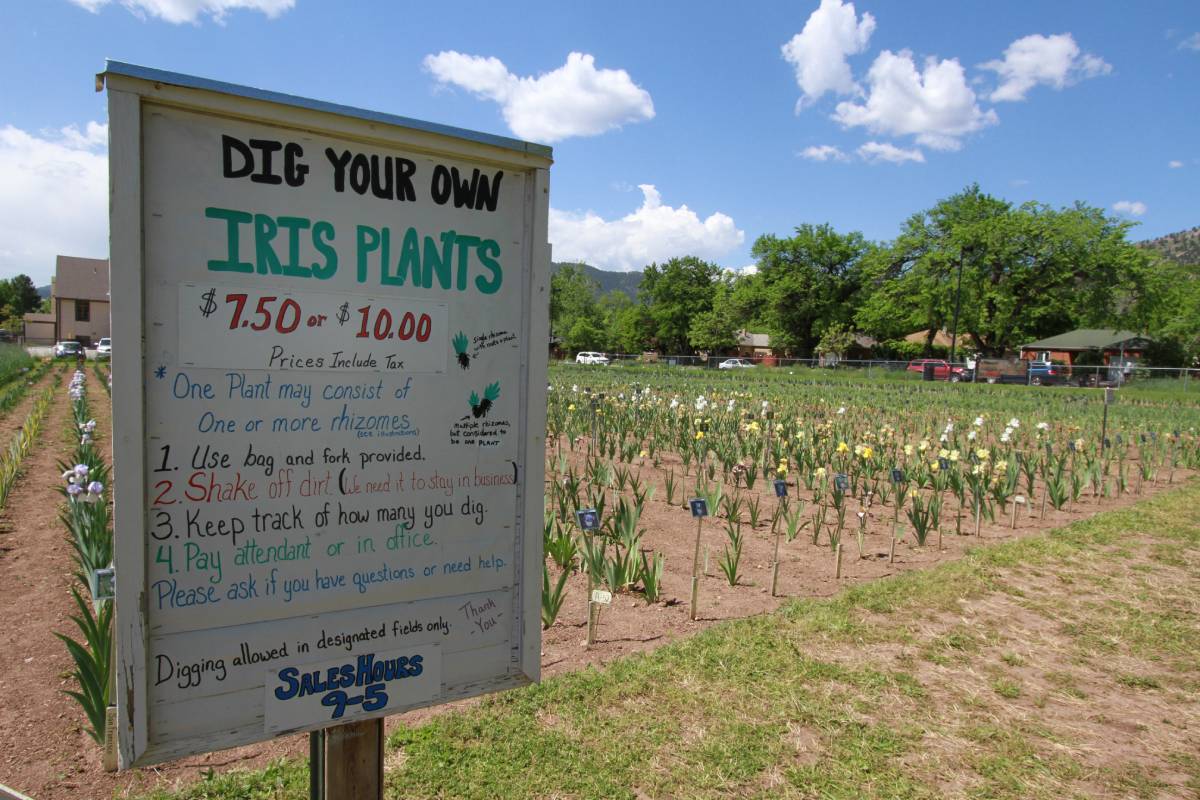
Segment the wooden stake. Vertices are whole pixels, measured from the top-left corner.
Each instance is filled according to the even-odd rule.
[[[977,498],[975,505],[975,528],[974,533],[976,537],[980,537],[981,514],[982,500]]]
[[[108,706],[105,710],[105,727],[103,749],[103,769],[107,772],[116,772],[118,768],[117,715],[117,706]]]
[[[690,619],[694,621],[697,619],[698,595],[700,560],[701,536],[702,531],[703,517],[698,517],[694,554],[690,603]]]
[[[588,622],[586,643],[586,647],[590,648],[594,642],[596,621],[595,618],[595,603],[591,600],[595,587],[590,570],[589,569],[588,580]]]
[[[843,547],[840,541],[836,548],[835,579],[840,579],[842,574],[842,561]]]
[[[897,541],[894,533],[891,539],[890,543],[889,556],[889,564],[893,564],[894,562],[896,546]]]
[[[325,798],[354,798],[358,800],[383,800],[383,765],[384,731],[383,718],[345,724],[326,729],[325,786]]]

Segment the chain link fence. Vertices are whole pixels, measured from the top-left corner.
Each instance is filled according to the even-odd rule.
[[[1095,387],[1118,387],[1132,382],[1200,389],[1200,367],[1149,367],[1133,365],[1072,366],[1053,364],[1053,373],[1028,368],[1015,374],[991,375],[974,360],[949,362],[945,359],[921,358],[911,360],[847,359],[830,356],[811,358],[793,358],[774,356],[730,356],[674,355],[652,353],[630,354],[606,353],[610,366],[637,365],[666,368],[713,369],[735,371],[743,369],[831,370],[845,372],[859,371],[867,378],[889,374],[899,378],[953,382],[1002,383],[1054,386]]]

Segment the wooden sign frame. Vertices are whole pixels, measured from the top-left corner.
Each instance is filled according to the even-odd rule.
[[[495,541],[511,546],[511,572],[500,573],[505,585],[489,590],[508,599],[501,607],[502,643],[487,650],[486,667],[458,670],[453,646],[429,644],[443,676],[424,689],[434,697],[353,716],[355,721],[527,684],[540,678],[540,596],[542,496],[549,297],[548,176],[553,154],[550,147],[112,61],[96,80],[96,91],[109,90],[110,248],[113,341],[118,344],[112,357],[114,422],[116,615],[115,629],[119,762],[123,769],[250,743],[286,733],[319,729],[332,723],[308,718],[268,732],[260,705],[255,719],[246,710],[264,702],[264,687],[204,694],[186,702],[153,701],[151,647],[160,635],[147,583],[155,466],[147,456],[151,389],[160,360],[165,370],[181,368],[160,350],[149,354],[146,303],[152,289],[162,295],[162,279],[152,288],[150,278],[163,268],[149,258],[161,213],[147,206],[148,186],[160,164],[156,164],[155,116],[253,126],[320,141],[346,142],[372,152],[395,152],[506,171],[516,202],[508,208],[519,224],[506,236],[504,269],[514,307],[503,312],[516,320],[511,348],[519,350],[519,374],[509,375],[512,464],[515,497],[504,499],[514,516],[496,521]],[[180,635],[211,634],[232,654],[239,629],[267,623],[319,629],[324,612],[311,610],[292,616],[273,610],[259,622],[204,629],[199,619]],[[426,597],[374,598],[355,608],[345,595],[331,614],[455,600],[461,596],[449,585]],[[402,643],[379,646],[379,662],[398,669],[414,663]],[[352,663],[360,649],[305,656],[313,665],[342,653]],[[306,664],[278,661],[268,665],[276,672]],[[213,275],[214,284],[243,279]],[[421,212],[436,220],[441,211],[432,209]],[[199,190],[180,184],[179,195]],[[199,196],[187,200],[192,204],[208,202]],[[203,716],[202,726],[186,716]],[[280,285],[281,293],[301,287]],[[340,234],[353,241],[353,229]],[[334,209],[340,196],[329,195]]]

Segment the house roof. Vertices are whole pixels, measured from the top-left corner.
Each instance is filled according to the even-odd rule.
[[[760,348],[770,348],[770,338],[769,334],[763,333],[752,333],[744,330],[737,333],[737,346]]]
[[[940,346],[949,347],[953,341],[951,335],[944,330],[938,330],[934,336],[932,344],[936,346]],[[904,337],[904,340],[909,342],[924,345],[928,333],[928,329],[924,329],[910,334]],[[960,335],[958,340],[962,341],[966,336]]]
[[[1022,350],[1049,350],[1068,351],[1119,348],[1123,343],[1128,347],[1143,347],[1150,343],[1150,339],[1135,332],[1126,330],[1096,329],[1079,329],[1020,346]]]
[[[56,261],[56,279],[54,283],[54,296],[59,298],[104,301],[109,301],[109,264],[107,260],[59,255]]]

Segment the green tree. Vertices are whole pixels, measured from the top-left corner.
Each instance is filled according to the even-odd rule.
[[[860,233],[839,234],[828,224],[817,225],[805,224],[795,229],[795,236],[780,238],[770,234],[759,237],[751,248],[759,269],[741,295],[743,300],[757,301],[760,319],[767,325],[773,345],[803,355],[813,352],[823,330],[835,323],[849,324],[853,314],[852,299],[860,289],[863,259],[873,249]]]
[[[1032,339],[1061,333],[1076,327],[1125,327],[1144,329],[1152,306],[1150,256],[1125,240],[1130,224],[1107,216],[1100,210],[1081,204],[1058,210],[1034,202],[1015,207],[972,186],[924,211],[910,217],[895,242],[865,262],[865,300],[854,318],[860,328],[881,338],[891,338],[918,328],[928,328],[930,338],[940,329],[953,327],[958,280],[961,269],[961,307],[958,317],[959,341],[984,353],[998,355]]]
[[[831,354],[839,357],[843,357],[856,340],[855,333],[842,323],[834,323],[825,329],[816,347],[816,352],[823,355]]]
[[[716,287],[711,310],[694,315],[689,328],[689,344],[697,350],[715,354],[720,354],[736,346],[738,326],[731,299],[732,291],[731,284],[721,283]]]
[[[645,268],[639,288],[639,297],[647,308],[654,325],[654,339],[658,350],[667,353],[690,353],[689,334],[692,320],[695,315],[711,311],[715,286],[721,271],[719,267],[692,256],[671,259],[662,265],[653,264]]]
[[[573,352],[588,350],[599,350],[603,348],[605,339],[605,332],[596,320],[586,317],[582,317],[573,321],[570,326],[561,336],[564,348]]]
[[[19,274],[9,281],[11,294],[11,298],[7,303],[12,309],[13,315],[19,317],[26,313],[35,311],[41,306],[42,300],[30,277],[24,274]]]
[[[608,346],[618,352],[634,354],[643,352],[649,349],[654,338],[655,325],[648,308],[642,305],[631,303],[630,305],[619,310],[610,321],[607,331]]]
[[[580,265],[567,265],[557,271],[551,278],[550,307],[550,328],[552,336],[557,336],[567,350],[594,349],[602,347],[603,333],[603,321],[596,299],[598,284],[587,276]],[[586,340],[586,344],[578,346],[574,344],[581,340]]]

